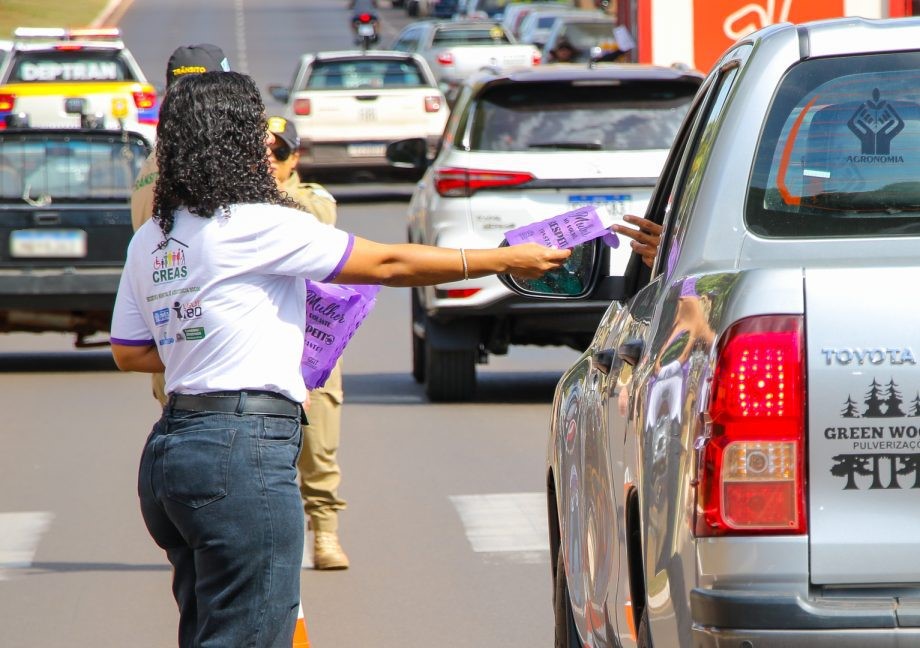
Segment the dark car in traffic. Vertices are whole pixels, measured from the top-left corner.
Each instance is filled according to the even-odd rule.
[[[112,309],[129,241],[133,233],[130,215],[130,195],[137,172],[152,148],[149,142],[137,132],[84,127],[63,129],[31,128],[24,124],[10,123],[0,133],[0,332],[74,332],[76,347],[106,342],[89,342],[90,337],[109,330]]]

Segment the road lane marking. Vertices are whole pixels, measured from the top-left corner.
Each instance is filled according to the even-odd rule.
[[[0,513],[0,581],[9,579],[11,575],[11,570],[28,568],[31,564],[39,543],[54,517],[51,512],[31,512]]]
[[[473,495],[453,495],[450,499],[457,511],[464,526],[466,535],[475,553],[504,554],[518,562],[545,562],[548,558],[548,530],[545,493],[533,492]]]

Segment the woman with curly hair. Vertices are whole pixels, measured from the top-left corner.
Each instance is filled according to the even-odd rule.
[[[139,229],[130,244],[113,315],[111,342],[115,362],[122,371],[165,372],[168,402],[148,438],[141,456],[138,487],[142,513],[148,530],[174,567],[173,590],[180,611],[179,646],[290,646],[298,610],[304,533],[300,492],[296,480],[296,459],[301,446],[302,403],[307,395],[299,364],[305,338],[305,278],[325,282],[401,286],[428,285],[504,272],[532,278],[560,265],[570,253],[530,244],[493,249],[460,250],[408,244],[384,245],[357,237],[312,219],[278,189],[267,162],[269,136],[260,92],[250,77],[232,72],[207,72],[180,80],[165,94],[157,130],[158,177],[154,197],[154,218]]]

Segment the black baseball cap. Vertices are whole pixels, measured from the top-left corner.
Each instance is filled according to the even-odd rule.
[[[279,116],[272,116],[267,119],[268,129],[275,137],[283,142],[293,151],[297,151],[300,144],[300,139],[293,124],[288,120]]]
[[[229,63],[223,51],[214,44],[198,44],[178,47],[173,52],[168,61],[166,74],[168,87],[178,79],[189,74],[197,74],[212,71],[230,71]]]

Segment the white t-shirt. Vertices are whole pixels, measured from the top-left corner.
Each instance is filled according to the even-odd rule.
[[[165,246],[160,248],[164,238],[158,225],[152,220],[144,224],[131,239],[114,309],[110,340],[121,345],[156,345],[165,367],[166,392],[190,394],[248,389],[274,391],[301,403],[307,393],[300,370],[305,324],[305,280],[330,281],[338,274],[350,254],[354,240],[353,235],[321,223],[302,211],[274,205],[249,204],[230,207],[229,214],[205,218],[179,210]]]

